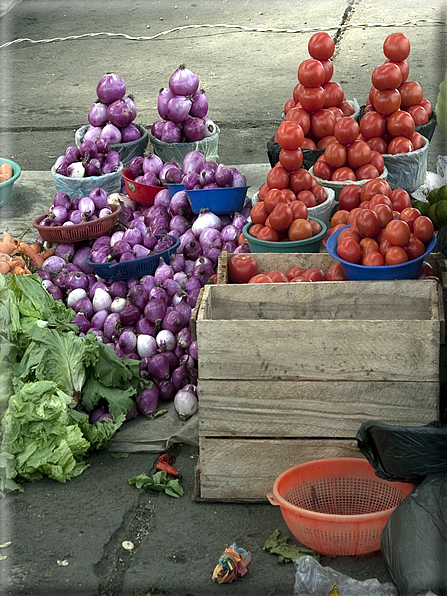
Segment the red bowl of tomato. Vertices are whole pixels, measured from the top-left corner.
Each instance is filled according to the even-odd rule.
[[[432,252],[436,244],[436,234],[425,244],[425,251],[421,256],[409,261],[395,265],[369,266],[351,263],[341,258],[337,252],[337,245],[338,237],[342,230],[351,226],[344,226],[329,236],[326,245],[327,252],[335,259],[340,262],[348,280],[363,281],[379,281],[392,280],[415,279],[420,272],[425,257]]]

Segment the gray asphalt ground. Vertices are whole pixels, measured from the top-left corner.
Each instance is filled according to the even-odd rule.
[[[167,85],[170,74],[183,62],[197,74],[209,100],[210,115],[220,127],[219,160],[246,170],[252,193],[259,189],[269,169],[266,145],[281,120],[282,109],[297,81],[297,67],[307,55],[307,40],[316,29],[329,32],[336,41],[333,79],[341,83],[348,99],[355,97],[361,106],[366,101],[372,69],[384,60],[382,45],[387,34],[402,30],[411,40],[410,79],[417,80],[434,106],[447,66],[447,12],[442,0],[422,4],[407,0],[391,3],[380,0],[299,2],[288,0],[212,0],[196,3],[182,0],[98,1],[0,0],[0,155],[16,160],[24,171],[15,186],[12,201],[0,210],[1,229],[23,230],[52,202],[54,191],[49,171],[55,160],[74,140],[75,130],[86,123],[88,111],[94,101],[97,82],[106,71],[120,74],[135,97],[138,113],[137,122],[148,128],[157,117],[156,102],[159,89]],[[24,492],[0,500],[0,572],[1,595],[143,596],[210,596],[224,593],[229,596],[291,596],[294,592],[295,565],[279,565],[276,557],[263,550],[264,543],[275,529],[290,535],[279,510],[269,504],[205,502],[196,499],[195,471],[198,455],[197,448],[179,444],[176,464],[182,473],[183,498],[173,499],[164,494],[139,491],[127,482],[132,475],[150,471],[158,454],[137,452],[118,459],[108,452],[94,454],[89,458],[90,468],[66,485],[46,480],[26,485]],[[252,552],[253,562],[246,577],[222,587],[212,582],[211,573],[225,547],[234,542]],[[363,557],[322,558],[322,563],[357,579],[378,578],[380,582],[390,581],[381,555]],[[429,170],[435,171],[437,155],[447,155],[446,137],[438,128],[429,148]],[[129,551],[121,546],[124,541],[131,541],[135,547]]]

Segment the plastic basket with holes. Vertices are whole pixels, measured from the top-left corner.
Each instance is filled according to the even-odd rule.
[[[119,263],[94,263],[89,257],[87,260],[88,264],[93,268],[95,274],[103,279],[114,281],[123,280],[133,278],[140,278],[146,275],[151,275],[155,272],[162,258],[167,263],[169,263],[171,255],[174,255],[180,245],[180,238],[172,236],[174,242],[167,250],[144,257]],[[157,235],[158,240],[163,237]]]
[[[413,484],[387,481],[377,477],[373,468],[367,460],[358,458],[335,458],[311,461],[286,470],[274,481],[273,492],[266,495],[272,505],[279,506],[285,522],[296,539],[301,543],[323,555],[329,556],[350,555],[363,555],[380,550],[381,536],[384,527],[391,513],[413,489]]]
[[[122,207],[115,205],[108,205],[112,211],[111,214],[93,221],[89,221],[84,223],[68,226],[43,226],[39,224],[45,219],[46,215],[40,216],[33,222],[33,226],[39,233],[43,240],[54,243],[74,243],[91,239],[107,234],[113,229],[117,222]]]

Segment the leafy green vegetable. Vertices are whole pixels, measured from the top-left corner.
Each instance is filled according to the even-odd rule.
[[[118,358],[113,348],[102,343],[92,333],[80,338],[78,327],[70,323],[74,316],[74,311],[65,307],[62,301],[55,301],[44,288],[38,275],[0,277],[0,417],[1,423],[0,466],[0,490],[21,490],[20,480],[36,480],[45,475],[61,482],[80,474],[87,466],[82,459],[89,450],[107,448],[117,429],[123,424],[127,412],[133,404],[132,397],[140,390],[142,382],[139,373],[139,362],[128,358]],[[89,424],[88,412],[102,400],[106,401],[112,418]]]
[[[139,489],[142,488],[161,492],[163,491],[167,494],[173,497],[178,498],[182,496],[184,491],[180,485],[178,479],[169,478],[166,471],[160,471],[151,476],[144,474],[137,475],[129,479],[129,484],[134,485]]]
[[[288,543],[289,536],[285,536],[279,539],[280,533],[277,528],[271,535],[264,545],[263,550],[266,550],[273,554],[278,554],[278,563],[283,564],[293,562],[298,558],[305,555],[309,555],[318,560],[320,558],[317,552],[306,547],[293,545]]]

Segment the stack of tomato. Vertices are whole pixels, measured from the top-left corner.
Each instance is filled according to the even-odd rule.
[[[359,139],[359,124],[352,117],[342,117],[335,123],[333,140],[327,145],[324,154],[320,155],[312,169],[312,173],[320,179],[334,181],[358,181],[367,179],[378,178],[384,170],[384,160],[380,152],[374,150],[363,140]]]
[[[267,180],[261,187],[258,193],[258,201],[251,209],[250,217],[253,224],[249,230],[249,234],[261,240],[276,241],[286,240],[291,241],[302,240],[310,238],[321,232],[321,227],[318,222],[308,217],[308,209],[326,201],[327,197],[326,189],[317,182],[315,178],[308,171],[301,167],[303,156],[300,146],[304,136],[303,128],[295,122],[283,121],[278,128],[277,137],[281,149],[278,162],[268,173]]]
[[[337,241],[337,254],[347,262],[368,266],[396,265],[407,262],[422,256],[426,250],[425,245],[434,235],[434,225],[428,217],[422,215],[418,209],[411,207],[409,196],[404,189],[392,190],[387,182],[379,178],[368,182],[361,188],[351,184],[344,189],[343,206],[351,206],[350,210],[340,209],[333,215],[331,233],[341,228]],[[343,229],[347,224],[351,227]]]
[[[375,68],[372,73],[372,84],[367,101],[364,114],[360,121],[360,133],[371,149],[378,151],[382,154],[392,154],[407,153],[419,149],[423,146],[423,138],[415,129],[416,125],[426,124],[432,115],[433,111],[430,101],[424,98],[421,86],[415,81],[407,80],[409,75],[409,66],[407,61],[410,51],[410,40],[402,33],[395,33],[388,36],[385,40],[383,46],[386,61]]]
[[[320,32],[313,35],[308,42],[308,50],[311,58],[303,61],[298,68],[298,82],[293,91],[293,97],[288,100],[284,107],[285,120],[299,123],[304,130],[304,137],[301,147],[308,149],[324,149],[333,138],[333,133],[336,121],[343,116],[350,116],[354,113],[354,109],[346,99],[344,92],[340,84],[331,80],[333,73],[333,64],[331,60],[335,46],[333,39],[328,33]]]

